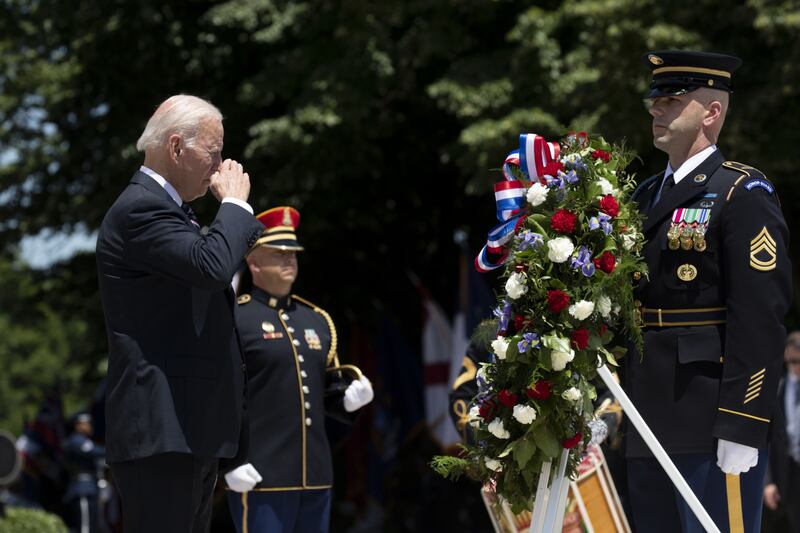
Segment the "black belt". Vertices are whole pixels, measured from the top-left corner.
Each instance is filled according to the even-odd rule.
[[[664,309],[641,307],[642,326],[649,327],[690,326],[715,325],[726,323],[727,310],[725,307],[701,308]]]

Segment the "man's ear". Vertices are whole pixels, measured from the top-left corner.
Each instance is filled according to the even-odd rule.
[[[181,137],[177,134],[172,134],[169,138],[168,145],[169,143],[170,158],[175,160],[180,157],[183,151],[183,142]]]
[[[715,100],[711,102],[708,106],[706,110],[706,115],[703,121],[705,126],[709,126],[711,125],[722,117],[722,106],[721,102]]]

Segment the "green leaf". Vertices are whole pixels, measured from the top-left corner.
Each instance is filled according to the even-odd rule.
[[[611,365],[617,367],[619,366],[613,354],[601,346],[598,350],[598,351],[604,355],[605,355],[606,361]]]
[[[553,458],[557,457],[560,452],[561,448],[560,444],[554,435],[552,434],[547,426],[543,426],[534,433],[534,440],[536,444],[548,457]]]
[[[527,438],[521,438],[516,443],[513,450],[513,456],[517,463],[520,469],[524,471],[526,465],[536,452],[536,444]]]

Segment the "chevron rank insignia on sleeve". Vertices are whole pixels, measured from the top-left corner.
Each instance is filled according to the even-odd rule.
[[[776,242],[770,234],[766,227],[763,227],[759,234],[750,242],[750,266],[754,269],[760,271],[770,271],[775,269],[777,264],[777,247]]]

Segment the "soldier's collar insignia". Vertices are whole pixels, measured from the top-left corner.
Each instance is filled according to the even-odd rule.
[[[770,271],[775,269],[777,265],[777,246],[776,242],[765,226],[764,226],[758,235],[750,241],[750,266],[754,269],[760,271]]]
[[[693,177],[695,183],[702,183],[706,181],[707,180],[707,176],[704,174],[699,174]]]
[[[249,303],[252,299],[250,294],[242,294],[237,298],[237,302],[239,305],[243,305]]]
[[[278,301],[278,299],[274,297],[270,297],[268,301],[268,305],[273,308],[277,307]]]

